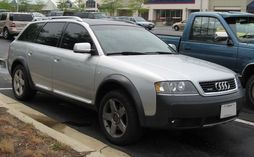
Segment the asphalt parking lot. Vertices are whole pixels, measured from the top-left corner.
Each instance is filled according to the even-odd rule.
[[[144,136],[139,143],[130,146],[120,147],[112,145],[111,146],[116,148],[134,157],[158,157],[173,156],[184,157],[188,156],[203,157],[211,157],[209,156],[223,157],[227,156],[234,157],[242,156],[247,157],[252,157],[254,153],[253,145],[254,147],[254,110],[250,108],[246,104],[239,118],[240,120],[232,122],[212,128],[189,130],[153,130],[147,129]],[[59,122],[66,124],[82,133],[83,133],[105,143],[110,145],[105,139],[100,131],[96,112],[90,110],[77,105],[71,102],[47,95],[47,94],[40,93],[31,101],[24,104],[45,114]],[[1,65],[0,72],[0,93],[12,98],[14,98],[11,89],[11,79],[6,68]],[[10,41],[0,39],[0,58],[6,59],[7,55],[8,47]],[[181,34],[181,32],[168,31],[168,27],[157,28],[153,31],[156,33],[177,33],[173,35]]]

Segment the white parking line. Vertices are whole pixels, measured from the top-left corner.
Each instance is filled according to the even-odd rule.
[[[12,88],[0,88],[0,91],[8,90],[12,90]]]
[[[250,122],[245,120],[239,119],[237,119],[234,121],[245,124],[252,126],[254,126],[254,123],[252,122]]]

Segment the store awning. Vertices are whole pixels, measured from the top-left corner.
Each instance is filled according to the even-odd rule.
[[[253,1],[247,5],[247,12],[252,13],[254,13],[254,1]]]

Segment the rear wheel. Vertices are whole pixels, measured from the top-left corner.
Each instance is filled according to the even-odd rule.
[[[130,144],[136,142],[140,138],[142,134],[142,130],[139,124],[138,117],[136,110],[133,103],[128,95],[124,92],[120,90],[116,90],[108,93],[104,96],[100,104],[99,113],[99,119],[101,128],[105,135],[108,140],[113,143],[119,145],[125,145]]]
[[[22,65],[17,65],[14,70],[13,72],[12,79],[12,85],[14,96],[19,100],[27,100],[33,97],[36,93],[36,91],[31,89],[30,85],[29,84],[27,73],[25,69]]]

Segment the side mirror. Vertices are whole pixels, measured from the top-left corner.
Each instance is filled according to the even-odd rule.
[[[225,32],[216,32],[215,35],[215,39],[214,37],[215,41],[226,41],[228,38],[228,34]]]
[[[177,48],[175,44],[168,44],[170,48],[176,52],[177,52]]]
[[[76,43],[74,46],[73,51],[76,53],[91,53],[92,49],[91,48],[91,44],[89,43]]]
[[[234,46],[234,43],[231,38],[228,38],[227,43],[228,46]]]

